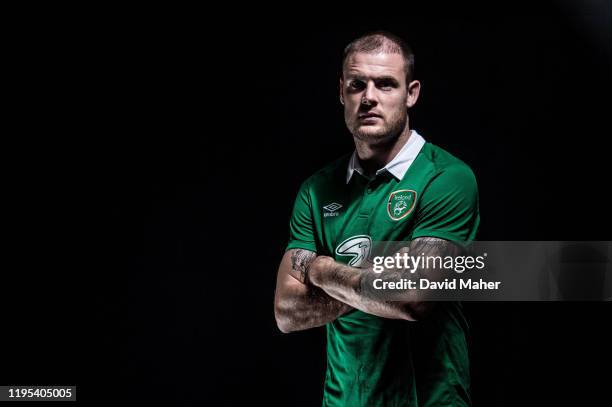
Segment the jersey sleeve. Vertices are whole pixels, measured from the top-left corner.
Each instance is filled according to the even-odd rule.
[[[474,239],[480,222],[478,191],[475,177],[468,165],[454,165],[441,171],[433,178],[424,190],[420,201],[411,239],[419,237],[435,237],[451,241],[468,243]]]
[[[295,201],[289,225],[289,241],[286,250],[298,248],[317,252],[314,232],[314,226],[311,201],[309,188],[309,184],[306,180],[301,186]]]

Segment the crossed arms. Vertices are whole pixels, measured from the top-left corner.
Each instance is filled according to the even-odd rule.
[[[315,252],[301,249],[290,249],[285,253],[279,266],[274,303],[276,321],[280,330],[285,333],[312,328],[323,325],[354,309],[385,318],[415,321],[425,317],[435,303],[424,298],[416,292],[409,292],[402,300],[392,301],[373,298],[362,293],[361,286],[380,276],[373,272],[371,268],[355,268],[336,262],[333,258],[325,256],[317,256]],[[462,248],[449,241],[431,237],[421,237],[412,240],[406,250],[410,252],[429,255],[452,256],[459,254]],[[385,270],[387,278],[398,280],[411,274],[407,269]],[[416,271],[421,274],[431,273],[431,270],[420,269]]]
[[[275,316],[278,327],[283,333],[302,330],[324,325],[349,311],[352,307],[331,297],[322,289],[312,284],[308,277],[309,268],[317,257],[315,252],[301,249],[291,249],[286,251],[282,259],[278,270],[274,304]]]

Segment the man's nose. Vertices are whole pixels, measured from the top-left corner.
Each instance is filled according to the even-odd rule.
[[[377,103],[376,96],[376,89],[375,84],[371,82],[367,84],[366,88],[363,93],[361,103],[365,105],[372,105]]]

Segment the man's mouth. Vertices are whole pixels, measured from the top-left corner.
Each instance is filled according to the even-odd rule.
[[[375,113],[365,113],[363,114],[359,114],[358,118],[363,124],[375,123],[375,122],[383,117]]]
[[[357,116],[361,119],[375,118],[379,118],[383,117],[375,113],[362,113],[364,114],[359,114],[359,116]]]

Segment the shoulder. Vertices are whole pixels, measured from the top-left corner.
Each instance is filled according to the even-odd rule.
[[[428,142],[423,147],[421,152],[422,159],[426,161],[431,170],[431,180],[437,179],[438,182],[442,181],[450,183],[469,184],[476,185],[476,177],[470,166],[463,161],[442,148],[434,144]]]
[[[345,184],[348,165],[353,152],[346,154],[320,169],[307,178],[303,183],[303,187],[311,190],[315,190],[332,187],[339,184]]]

